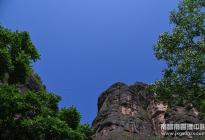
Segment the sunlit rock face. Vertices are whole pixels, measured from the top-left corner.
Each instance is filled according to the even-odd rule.
[[[153,101],[155,100],[151,101],[147,109],[148,112],[152,122],[153,128],[155,135],[161,136],[162,131],[164,132],[166,131],[161,130],[161,124],[165,124],[166,123],[165,118],[165,112],[167,111],[167,107],[168,107],[164,102],[160,101]]]
[[[96,118],[93,123],[93,127],[95,128],[96,132],[94,136],[92,137],[96,140],[124,140],[128,139],[132,140],[137,139],[145,139],[145,138],[154,136],[153,129],[152,131],[152,126],[148,113],[140,104],[139,99],[137,94],[126,85],[122,83],[117,83],[113,85],[109,88],[109,89],[102,93],[98,100],[98,114]]]
[[[129,86],[123,83],[117,83],[113,85],[103,92],[98,99],[98,112],[96,117],[92,124],[95,131],[93,136],[93,140],[144,140],[158,138],[156,139],[165,138],[162,134],[167,131],[161,129],[161,124],[172,123],[205,123],[202,117],[201,119],[199,113],[197,109],[190,105],[178,106],[171,107],[169,108],[167,104],[161,101],[156,100],[155,94],[146,92],[147,85],[139,82],[132,86]],[[178,136],[173,139],[192,139],[195,137],[189,136]],[[171,139],[174,137],[169,137],[167,138]]]

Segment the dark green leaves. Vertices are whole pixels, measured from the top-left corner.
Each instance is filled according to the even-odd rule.
[[[60,113],[59,111],[59,116],[61,119],[61,120],[65,121],[70,128],[75,129],[77,128],[80,122],[81,116],[80,114],[75,107],[71,107],[69,108],[65,108],[61,109]]]
[[[0,73],[0,81],[4,82],[5,76],[7,73],[9,82],[14,84],[17,83],[25,83],[27,77],[31,74],[32,68],[31,64],[40,58],[40,56],[35,47],[31,42],[29,34],[26,32],[12,32],[9,30],[0,26],[0,68],[1,66]]]
[[[53,94],[48,93],[44,91],[37,93],[29,91],[22,94],[15,86],[7,85],[0,85],[0,129],[0,139],[16,139],[37,140],[41,139],[46,140],[55,139],[62,140],[66,139],[73,140],[88,140],[93,130],[87,125],[80,125],[80,113],[73,107],[61,109],[59,112],[57,106],[60,99],[59,97]]]

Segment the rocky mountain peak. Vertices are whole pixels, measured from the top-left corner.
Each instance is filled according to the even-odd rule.
[[[161,130],[161,124],[172,123],[187,123],[185,122],[194,123],[200,123],[205,121],[200,119],[198,111],[194,107],[190,107],[188,111],[185,106],[177,106],[173,108],[168,109],[168,105],[161,101],[155,100],[155,94],[146,91],[147,84],[141,82],[137,82],[133,85],[130,86],[120,82],[119,82],[112,85],[99,96],[98,101],[98,112],[96,117],[92,125],[95,130],[95,134],[93,135],[93,139],[96,140],[142,140],[154,138],[158,137],[163,139],[162,133],[165,132]],[[181,139],[193,138],[191,137],[175,137]]]

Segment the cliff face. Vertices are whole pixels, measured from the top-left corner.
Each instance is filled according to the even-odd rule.
[[[161,101],[155,101],[155,94],[147,93],[145,89],[147,85],[142,83],[138,83],[133,86],[129,86],[123,83],[116,83],[109,88],[101,94],[98,100],[98,112],[96,117],[93,123],[93,128],[95,129],[95,133],[93,136],[93,140],[139,140],[150,139],[158,137],[163,138],[162,133],[166,131],[161,129],[161,124],[170,123],[170,124],[179,123],[201,123],[205,121],[199,116],[199,112],[195,108],[191,107],[187,108],[188,105],[176,107],[169,109],[167,105]],[[184,136],[182,137],[175,137],[178,138],[186,139],[188,138],[192,138],[192,136]]]

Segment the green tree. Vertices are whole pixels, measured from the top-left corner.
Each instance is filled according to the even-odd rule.
[[[172,11],[170,16],[170,20],[173,26],[173,30],[171,33],[167,32],[161,34],[157,43],[154,48],[155,54],[158,59],[166,61],[167,67],[164,71],[164,76],[162,80],[157,82],[154,88],[159,93],[161,98],[165,99],[169,99],[172,103],[175,101],[182,104],[190,102],[196,104],[201,100],[205,98],[205,36],[205,0],[184,0],[180,2],[177,11]],[[173,96],[177,96],[176,100],[172,100]]]
[[[81,125],[77,128],[79,132],[83,133],[84,135],[85,133],[85,140],[92,140],[92,138],[91,137],[94,132],[94,131],[89,124],[83,124],[85,125]]]
[[[89,140],[92,130],[88,125],[80,125],[81,116],[75,107],[59,109],[58,104],[61,98],[53,93],[48,93],[45,88],[40,88],[43,86],[39,76],[35,74],[32,70],[32,63],[39,59],[40,56],[35,47],[32,43],[29,36],[28,32],[12,32],[6,28],[0,27],[0,140],[14,140],[18,139],[21,140],[63,140],[67,139],[72,140]],[[26,90],[22,89],[22,85],[27,88]]]
[[[59,113],[59,116],[61,120],[65,121],[70,128],[75,129],[79,126],[81,117],[80,113],[78,112],[76,108],[72,106],[73,107],[67,108],[62,108]]]
[[[55,110],[57,109],[52,107],[57,105],[60,100],[60,97],[53,94],[45,92],[47,91],[42,91],[37,94],[37,93],[29,91],[23,94],[15,86],[9,85],[4,84],[0,86],[0,103],[1,101],[0,108],[0,139],[5,140],[9,139],[12,140],[16,139],[27,140],[62,140],[66,139],[73,140],[91,140],[91,135],[93,131],[90,126],[86,124],[84,125],[80,125],[80,114],[75,107],[65,108],[61,110]]]
[[[31,64],[40,58],[40,56],[35,47],[32,43],[29,34],[26,32],[21,32],[15,31],[17,32],[11,32],[10,30],[0,26],[0,67],[1,65],[0,74],[0,81],[4,82],[5,76],[7,73],[8,75],[8,79],[9,83],[25,83],[27,77],[31,74],[32,70],[32,68]]]

